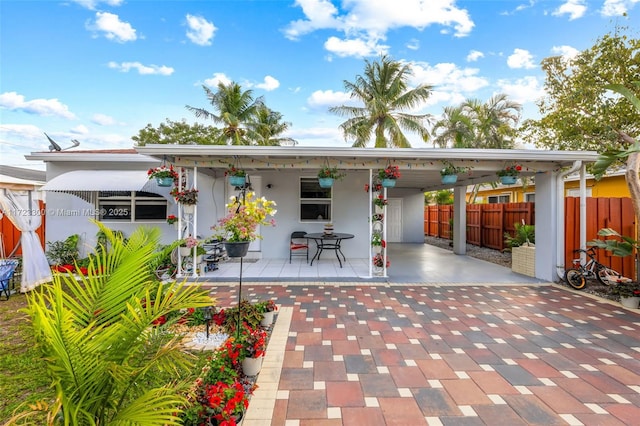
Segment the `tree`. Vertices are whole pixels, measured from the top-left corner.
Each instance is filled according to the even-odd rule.
[[[157,282],[152,273],[154,266],[165,253],[158,250],[159,228],[137,228],[127,240],[100,224],[98,225],[108,238],[108,249],[92,257],[87,275],[78,280],[70,274],[56,274],[53,282],[28,295],[28,307],[26,311],[31,317],[38,344],[53,381],[57,398],[51,406],[45,403],[33,408],[48,411],[55,424],[82,425],[136,424],[157,425],[179,424],[180,407],[186,403],[184,392],[190,384],[179,377],[193,368],[193,356],[182,350],[179,338],[174,338],[154,325],[159,319],[182,309],[212,306],[212,299],[198,286]],[[25,420],[31,413],[21,413],[12,421]],[[166,383],[159,383],[158,377],[166,377]]]
[[[254,99],[252,91],[250,90],[243,91],[239,84],[232,82],[227,85],[221,82],[217,85],[217,90],[215,93],[203,84],[203,88],[210,103],[214,108],[215,112],[210,112],[203,108],[194,107],[187,105],[186,109],[194,113],[197,118],[211,119],[216,124],[223,125],[222,132],[219,140],[229,145],[253,145],[252,141],[247,136],[247,123],[250,123],[255,115],[258,107],[263,105],[263,100],[261,97]]]
[[[640,76],[640,40],[617,34],[600,37],[593,47],[579,53],[573,60],[557,56],[547,58],[542,61],[542,67],[546,74],[545,86],[546,96],[537,103],[542,117],[538,120],[528,120],[523,123],[524,139],[540,147],[559,150],[591,150],[602,152],[607,149],[620,150],[628,146],[630,142],[623,140],[622,133],[629,135],[637,134],[640,127],[640,112],[629,107],[628,102],[620,97],[614,97],[606,94],[608,84],[622,84],[638,96],[640,90],[630,84]]]
[[[445,107],[443,117],[433,126],[434,146],[457,148],[478,148],[511,149],[514,145],[514,140],[522,106],[518,103],[508,100],[506,94],[497,94],[484,103],[474,99],[467,100],[458,107]]]
[[[418,133],[424,142],[429,141],[429,133],[426,126],[431,118],[430,114],[414,115],[403,112],[420,106],[430,95],[432,87],[422,84],[409,90],[407,81],[411,74],[409,65],[404,65],[384,55],[378,62],[372,62],[366,61],[364,75],[357,75],[354,82],[344,81],[344,87],[350,94],[352,99],[358,99],[364,106],[350,106],[344,105],[330,108],[329,111],[343,117],[349,117],[340,127],[346,140],[354,139],[353,147],[366,147],[370,140],[374,138],[376,148],[398,147],[403,149],[411,146],[403,131]]]
[[[298,142],[291,138],[280,136],[288,130],[292,123],[282,121],[283,117],[281,113],[272,110],[265,105],[261,105],[256,108],[254,117],[247,124],[249,131],[248,138],[254,141],[258,145],[265,146],[296,145]]]
[[[199,145],[224,144],[225,143],[220,141],[221,130],[211,126],[208,126],[197,123],[191,125],[183,121],[177,122],[166,119],[166,123],[162,123],[155,129],[150,123],[143,129],[139,131],[138,135],[132,137],[137,146],[144,146],[148,144],[183,144],[190,145],[194,144]]]

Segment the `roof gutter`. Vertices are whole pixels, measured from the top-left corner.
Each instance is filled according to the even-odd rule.
[[[586,246],[586,186],[585,167],[582,162],[579,160],[574,162],[571,168],[559,174],[556,179],[556,195],[557,199],[556,203],[557,207],[556,227],[560,228],[556,234],[556,273],[562,281],[564,278],[565,266],[564,262],[565,256],[565,207],[564,178],[580,169],[580,228],[579,232],[581,249]]]

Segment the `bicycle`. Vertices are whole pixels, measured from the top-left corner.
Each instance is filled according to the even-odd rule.
[[[607,286],[615,285],[619,283],[631,281],[631,279],[624,277],[618,272],[600,263],[596,259],[596,250],[594,246],[586,250],[580,249],[572,251],[578,254],[585,253],[589,259],[583,266],[580,258],[574,259],[572,263],[574,267],[566,270],[564,276],[565,281],[574,288],[579,290],[584,288],[588,279],[595,278],[601,284]]]

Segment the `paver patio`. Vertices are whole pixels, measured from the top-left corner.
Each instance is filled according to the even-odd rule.
[[[242,296],[250,300],[272,298],[281,308],[259,381],[261,387],[253,397],[243,425],[301,425],[637,425],[640,418],[640,314],[610,302],[550,284],[504,285],[464,285],[357,283],[243,283]],[[207,283],[220,308],[237,303],[238,284]]]

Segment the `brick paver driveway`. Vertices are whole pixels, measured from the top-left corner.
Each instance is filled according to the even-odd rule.
[[[301,284],[261,284],[243,284],[243,296],[248,299],[273,298],[280,306],[293,308],[271,420],[265,424],[280,425],[640,425],[640,315],[614,304],[550,285],[508,286],[365,285],[343,283],[319,285]],[[220,308],[237,302],[237,286],[210,286]]]

